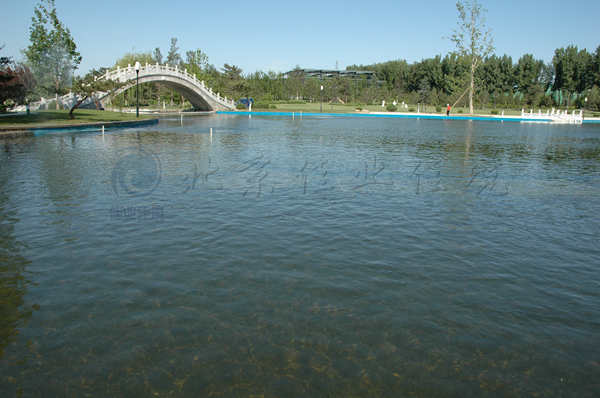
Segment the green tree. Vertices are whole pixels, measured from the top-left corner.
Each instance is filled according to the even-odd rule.
[[[242,76],[242,69],[234,65],[230,65],[225,63],[223,68],[220,69],[224,72],[220,74],[218,84],[217,83],[218,89],[223,89],[228,95],[230,99],[239,98],[242,94],[247,94],[248,86]]]
[[[561,90],[567,94],[567,109],[570,105],[570,101],[573,93],[582,92],[589,86],[592,80],[588,77],[587,73],[589,69],[589,65],[593,62],[591,55],[584,49],[579,52],[576,46],[568,46],[566,49],[562,48],[556,50],[555,55],[553,59],[553,63],[555,71],[555,76],[553,88],[556,90]]]
[[[161,51],[159,47],[156,47],[154,51],[153,57],[154,61],[158,63],[160,65],[162,65],[163,59],[163,57]]]
[[[486,20],[485,15],[486,10],[481,7],[477,0],[466,1],[464,5],[459,1],[456,6],[459,12],[460,21],[458,22],[459,30],[453,30],[454,33],[449,37],[451,41],[455,43],[458,49],[458,54],[467,58],[470,64],[469,103],[469,114],[473,115],[473,96],[475,89],[475,82],[476,70],[480,66],[483,59],[493,52],[493,39],[491,36],[491,28],[484,32]]]
[[[423,105],[426,105],[430,103],[430,100],[432,96],[431,87],[429,81],[427,77],[423,77],[420,82],[419,87],[419,92],[420,100]]]
[[[371,67],[359,67],[354,70],[368,70],[373,71],[377,80],[384,81],[389,91],[396,89],[404,90],[406,85],[406,79],[409,67],[405,60],[393,60],[382,63],[375,64]]]
[[[128,65],[134,66],[136,62],[140,62],[143,67],[146,64],[153,64],[155,61],[155,59],[150,51],[146,52],[128,52],[124,54],[124,55],[117,59],[115,66],[116,67],[124,68],[130,66]]]
[[[456,96],[455,100],[461,95],[457,92],[465,83],[465,77],[468,70],[468,66],[465,61],[464,57],[459,56],[455,54],[450,54],[445,56],[441,63],[441,67],[444,78],[444,83],[443,92],[449,96]]]
[[[519,59],[515,69],[515,79],[517,88],[522,94],[526,94],[530,91],[532,87],[539,84],[544,64],[543,60],[535,60],[531,54],[526,54]]]
[[[496,101],[499,93],[502,89],[502,82],[500,66],[500,60],[495,54],[490,57],[486,58],[480,70],[482,74],[481,80],[484,88],[493,98],[493,105],[496,109]]]
[[[106,74],[107,68],[100,68],[98,71],[94,70],[90,71],[83,77],[74,77],[73,82],[72,92],[80,97],[77,103],[72,106],[70,112],[70,118],[75,119],[73,112],[88,98],[92,98],[94,101],[97,109],[99,109],[98,100],[95,93],[102,92],[113,91],[124,84],[108,79],[97,79],[105,74]]]
[[[594,53],[592,57],[592,61],[590,65],[590,76],[591,76],[593,80],[593,84],[600,88],[600,46],[598,46],[595,53]]]
[[[186,51],[186,61],[183,66],[183,67],[187,69],[189,74],[196,75],[196,78],[201,81],[205,81],[205,84],[209,84],[212,77],[208,72],[210,64],[208,56],[199,49],[195,51]]]
[[[30,29],[30,37],[31,45],[22,52],[39,83],[45,90],[57,95],[69,86],[73,71],[77,68],[81,61],[81,57],[72,38],[69,30],[58,19],[54,0],[44,0],[34,8],[35,17],[32,17],[32,25]],[[57,100],[57,110],[59,105]]]
[[[170,65],[173,66],[180,66],[181,62],[182,62],[181,55],[178,53],[179,47],[176,46],[178,38],[172,38],[171,40],[171,44],[169,52],[167,56],[166,62]]]

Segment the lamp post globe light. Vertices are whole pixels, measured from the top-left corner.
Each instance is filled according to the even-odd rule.
[[[321,99],[320,112],[322,113],[323,97],[323,85],[320,86],[321,92]]]
[[[136,117],[139,117],[139,78],[140,62],[136,62],[135,64],[136,76],[136,98],[137,102],[136,111]]]

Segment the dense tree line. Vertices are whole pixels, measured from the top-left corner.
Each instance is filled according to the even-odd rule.
[[[219,69],[209,63],[207,56],[199,50],[187,52],[185,61],[169,52],[170,56],[165,61],[183,68],[196,75],[215,91],[232,98],[250,97],[266,101],[289,100],[320,101],[321,88],[323,84],[325,101],[329,103],[333,99],[346,103],[379,103],[383,100],[427,105],[443,105],[458,102],[457,106],[466,106],[468,102],[465,92],[469,86],[469,59],[451,54],[426,59],[410,64],[404,60],[395,60],[367,65],[349,65],[346,70],[373,71],[373,78],[335,77],[323,79],[306,75],[299,66],[287,73],[258,71],[244,75],[238,66],[226,64]],[[509,55],[498,56],[494,54],[485,58],[476,72],[475,78],[474,103],[477,108],[498,108],[579,107],[598,108],[600,104],[600,46],[593,53],[570,46],[557,49],[551,62],[547,63],[527,53],[515,62]],[[181,97],[176,93],[161,89],[159,85],[146,84],[142,96],[150,103],[153,96],[170,103],[172,95],[175,104],[180,104]],[[136,61],[154,63],[161,61],[159,49],[153,53],[127,54],[116,63],[123,68]],[[130,94],[130,101],[135,98]]]

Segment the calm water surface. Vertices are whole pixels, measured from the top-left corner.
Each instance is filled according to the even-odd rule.
[[[385,119],[381,118],[259,117],[214,115],[162,121],[157,127],[97,133],[59,134],[0,141],[0,397],[96,396],[285,397],[520,397],[529,396],[592,397],[600,395],[600,126]]]

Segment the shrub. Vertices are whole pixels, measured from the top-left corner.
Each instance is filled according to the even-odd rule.
[[[239,103],[236,105],[236,109],[240,110],[242,109],[246,109],[246,107],[243,103]]]
[[[436,111],[437,113],[441,113],[442,109],[442,107],[440,106],[436,106]]]
[[[396,106],[392,104],[388,104],[386,107],[386,110],[390,112],[393,112],[397,110],[397,107]]]
[[[363,107],[362,106],[358,106],[357,105],[356,110],[361,111],[363,110]]]
[[[409,108],[409,112],[414,112],[415,110],[415,108],[411,108],[413,107]]]
[[[593,116],[596,117],[600,117],[600,113],[594,113]]]
[[[492,109],[491,112],[491,114],[496,115],[500,112],[496,109]]]
[[[269,103],[267,102],[261,101],[257,101],[253,106],[253,108],[260,109],[268,109],[269,107]]]
[[[271,104],[269,107],[269,109],[277,109],[277,106],[275,104]]]
[[[461,110],[460,108],[457,113],[458,113],[462,114],[463,112],[462,108]]]

